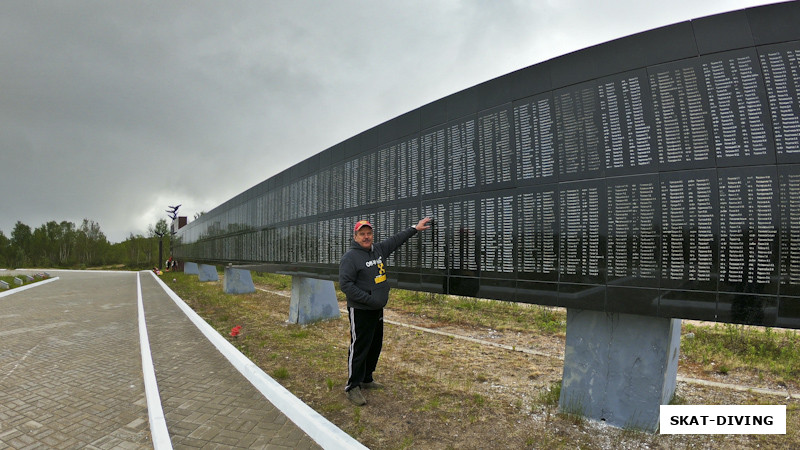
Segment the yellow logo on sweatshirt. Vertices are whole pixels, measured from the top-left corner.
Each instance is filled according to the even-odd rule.
[[[374,278],[375,285],[386,281],[387,277],[386,275],[386,271],[382,262],[378,262],[379,275]]]

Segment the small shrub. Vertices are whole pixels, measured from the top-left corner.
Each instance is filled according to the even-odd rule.
[[[675,392],[670,400],[669,405],[682,405],[687,404],[686,399],[682,396],[676,393]]]
[[[548,406],[557,406],[559,401],[561,390],[562,383],[559,379],[559,381],[552,383],[550,387],[546,390],[540,393],[538,399],[538,403]]]

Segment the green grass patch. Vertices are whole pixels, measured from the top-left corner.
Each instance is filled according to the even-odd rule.
[[[289,276],[277,274],[260,272],[252,272],[251,275],[253,279],[254,283],[268,286],[273,289],[278,290],[284,290],[291,289],[291,277]]]
[[[738,369],[762,371],[788,381],[800,378],[800,335],[794,330],[777,330],[770,328],[754,327],[730,324],[716,324],[712,326],[698,326],[686,323],[684,331],[693,334],[694,338],[683,338],[681,346],[681,354],[689,361],[721,374],[725,374]]]
[[[395,289],[388,307],[425,317],[431,320],[456,324],[490,328],[500,331],[535,331],[547,334],[563,334],[566,330],[566,312],[562,309],[522,303],[435,294]]]
[[[305,329],[301,329],[296,331],[290,332],[290,337],[300,339],[307,338],[310,334],[309,330]]]
[[[553,383],[545,390],[539,393],[538,398],[538,403],[547,406],[557,406],[559,401],[561,391],[562,381],[558,381]]]
[[[34,281],[29,281],[25,275],[26,274],[16,274],[18,275],[0,276],[0,280],[5,281],[8,285],[8,290],[12,290],[19,287],[36,283],[44,280],[45,278],[34,277]],[[17,284],[14,277],[21,279],[23,283],[22,285]],[[2,292],[6,290],[4,289],[0,291]]]

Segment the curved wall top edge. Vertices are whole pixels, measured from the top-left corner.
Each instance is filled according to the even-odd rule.
[[[214,218],[215,214],[241,204],[261,193],[284,186],[329,165],[354,157],[378,147],[465,116],[487,110],[525,98],[624,72],[726,51],[791,41],[800,40],[800,1],[787,1],[708,16],[668,25],[612,40],[556,57],[497,77],[431,102],[375,126],[309,157],[236,195],[187,225],[191,228]]]

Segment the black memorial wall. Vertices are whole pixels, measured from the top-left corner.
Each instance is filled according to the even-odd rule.
[[[800,328],[800,26],[800,4],[789,2],[716,15],[637,34],[534,65],[433,102],[362,133],[296,165],[229,200],[179,231],[174,254],[183,260],[234,264],[248,268],[336,280],[339,258],[348,247],[353,223],[365,218],[375,223],[378,240],[431,215],[436,227],[409,242],[389,260],[392,284],[414,290],[615,312]]]

